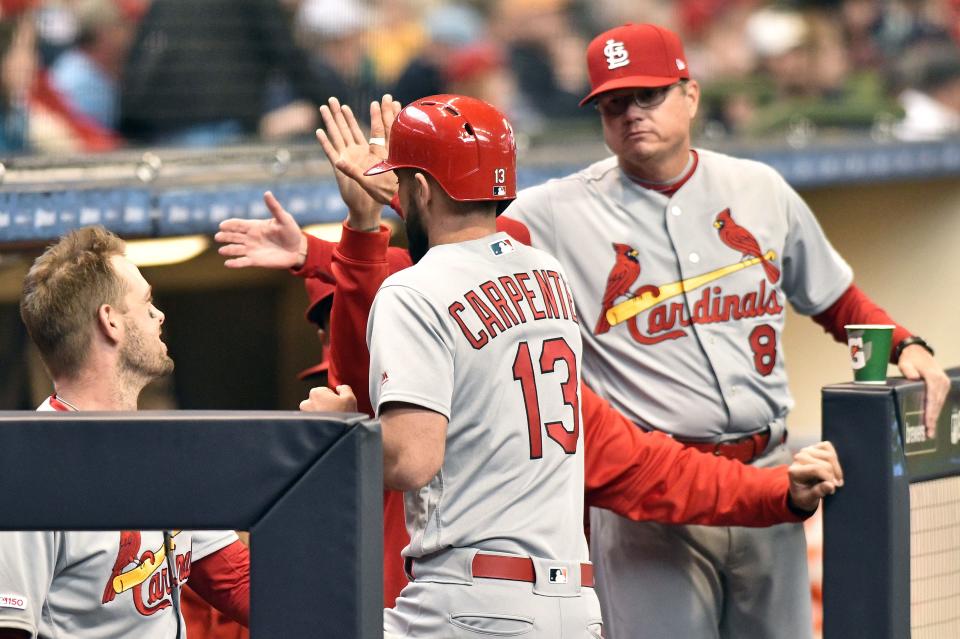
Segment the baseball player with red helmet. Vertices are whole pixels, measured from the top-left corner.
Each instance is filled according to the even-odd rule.
[[[828,242],[809,207],[775,171],[762,164],[691,147],[690,126],[698,107],[699,87],[691,75],[680,38],[669,30],[652,24],[627,24],[598,35],[587,48],[587,62],[592,89],[582,102],[597,105],[605,142],[614,155],[575,174],[523,191],[505,214],[527,226],[533,244],[555,255],[568,273],[583,321],[584,380],[641,428],[665,432],[688,446],[765,467],[787,461],[785,417],[792,405],[781,346],[787,304],[814,318],[845,344],[844,323],[894,323],[853,284],[852,270]],[[593,510],[591,540],[609,638],[810,637],[812,630],[803,531],[797,524],[764,529],[712,528],[629,521],[608,511]],[[894,359],[905,376],[927,381],[927,425],[934,425],[949,383],[923,342],[898,325]]]
[[[368,329],[370,396],[383,428],[385,485],[404,491],[410,543],[404,552],[411,581],[392,609],[385,612],[385,632],[404,636],[445,637],[473,632],[548,637],[600,636],[601,622],[583,530],[583,454],[579,381],[580,333],[566,277],[554,258],[496,231],[496,207],[515,198],[515,147],[512,129],[503,115],[487,103],[471,98],[445,95],[420,99],[402,110],[393,124],[388,158],[367,173],[396,172],[414,265],[386,279],[375,297]]]

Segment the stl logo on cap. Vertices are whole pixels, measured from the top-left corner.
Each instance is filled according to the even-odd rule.
[[[608,68],[612,70],[618,68],[628,65],[630,62],[629,57],[629,53],[622,42],[611,39],[607,40],[603,52],[606,57]]]

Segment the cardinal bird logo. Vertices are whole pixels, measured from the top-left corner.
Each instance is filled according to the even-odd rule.
[[[118,555],[113,567],[112,572],[108,580],[103,594],[102,603],[106,604],[114,599],[116,594],[114,586],[114,580],[129,564],[137,562],[137,557],[141,543],[141,535],[139,531],[120,531],[120,538]]]
[[[631,287],[641,273],[641,266],[638,259],[638,251],[629,245],[618,243],[612,243],[616,259],[608,277],[605,292],[603,296],[601,312],[593,333],[599,335],[610,331],[610,325],[606,317],[607,311],[614,306],[617,299],[625,295],[633,297],[648,291],[655,295],[659,295],[659,288],[655,286],[644,286],[633,293],[629,293]]]
[[[729,207],[717,214],[713,227],[718,228],[720,240],[729,247],[742,253],[743,257],[752,257],[760,259],[768,279],[773,284],[779,281],[781,271],[769,261],[763,257],[763,253],[756,238],[750,231],[736,223],[733,219]]]

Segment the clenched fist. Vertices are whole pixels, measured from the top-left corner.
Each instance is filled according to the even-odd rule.
[[[315,387],[311,389],[308,398],[302,401],[299,406],[301,411],[320,412],[357,412],[357,401],[353,391],[349,385],[339,385],[335,391],[325,387]]]
[[[792,504],[799,509],[811,512],[817,509],[820,499],[827,495],[834,494],[843,484],[843,473],[835,450],[830,442],[825,441],[804,448],[797,452],[792,463],[788,469],[790,484],[789,493]]]

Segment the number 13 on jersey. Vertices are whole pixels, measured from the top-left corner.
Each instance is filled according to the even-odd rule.
[[[540,459],[543,454],[543,431],[562,448],[566,454],[575,454],[578,445],[580,428],[580,402],[579,379],[575,354],[563,337],[544,340],[538,362],[539,373],[544,375],[554,373],[558,362],[564,362],[567,375],[565,380],[560,383],[563,402],[572,412],[572,430],[567,430],[562,421],[553,421],[546,423],[541,422],[541,406],[537,387],[534,361],[529,343],[525,341],[519,344],[512,370],[514,379],[520,383],[526,412],[530,443],[530,459]]]

